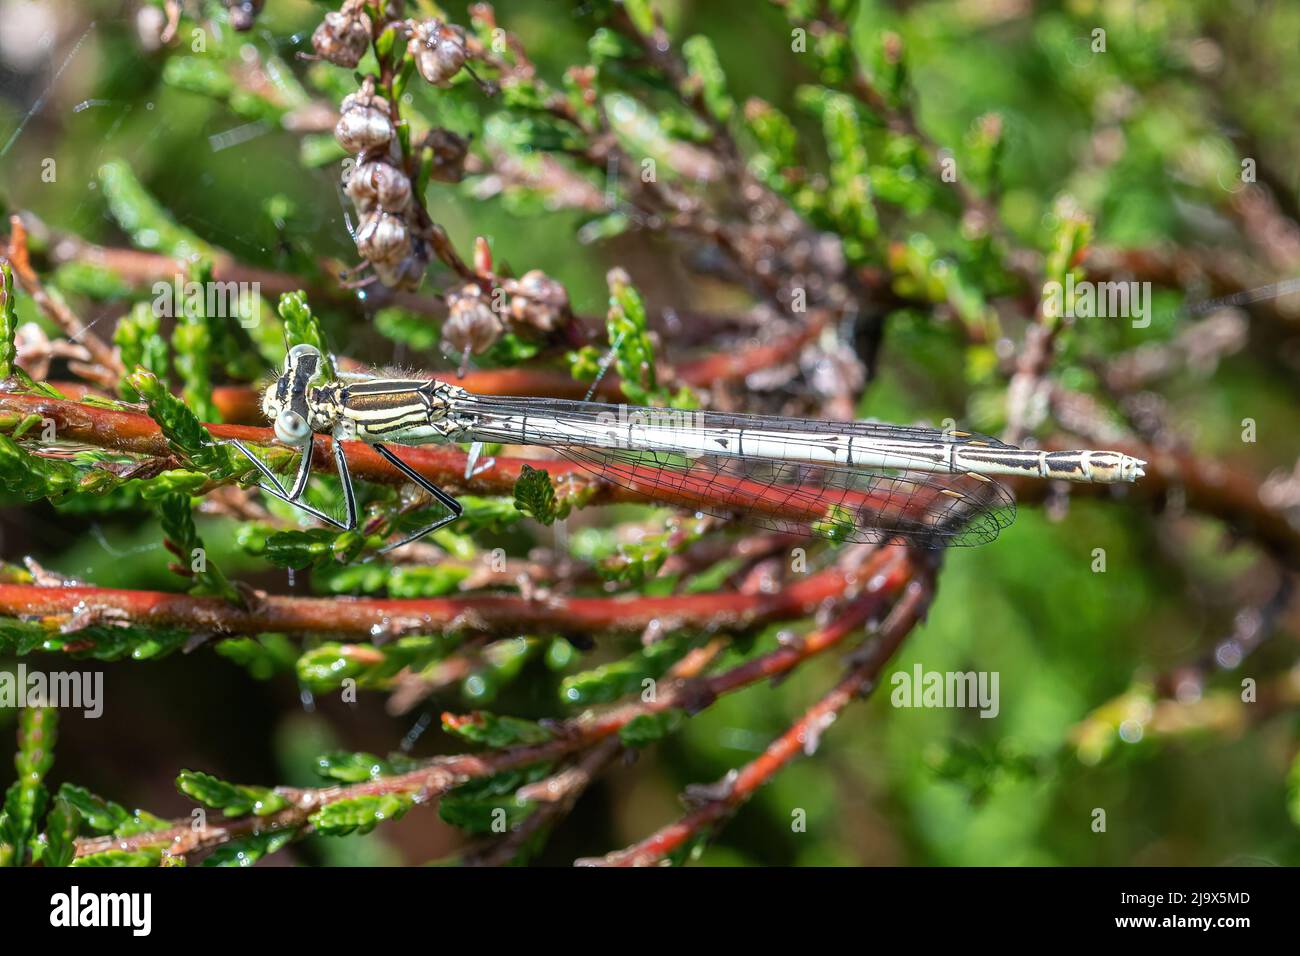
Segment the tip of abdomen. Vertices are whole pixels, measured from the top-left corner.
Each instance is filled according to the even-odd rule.
[[[1090,481],[1102,483],[1131,483],[1145,476],[1146,461],[1120,452],[1105,451],[1099,452],[1095,451],[1086,453]]]

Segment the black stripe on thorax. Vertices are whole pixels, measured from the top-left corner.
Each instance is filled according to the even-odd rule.
[[[349,383],[346,387],[346,393],[353,394],[423,393],[435,382],[426,380],[374,380],[376,381]]]
[[[429,396],[423,391],[416,389],[397,390],[393,389],[385,391],[372,389],[367,385],[350,386],[340,394],[340,400],[346,409],[359,412],[409,411],[413,409],[421,409],[426,412],[431,408]]]
[[[412,427],[423,423],[422,419],[416,418],[413,422],[409,416],[401,419],[359,423],[359,428],[369,435],[376,436],[384,435],[394,432],[400,432]]]

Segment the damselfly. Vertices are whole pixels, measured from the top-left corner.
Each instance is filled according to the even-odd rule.
[[[422,537],[461,516],[459,502],[402,461],[388,444],[473,443],[466,471],[468,477],[485,442],[549,447],[600,477],[667,504],[724,516],[739,514],[765,527],[845,541],[876,541],[898,537],[926,547],[981,544],[991,540],[1014,519],[1014,497],[994,476],[1016,475],[1094,483],[1132,482],[1143,476],[1143,461],[1115,451],[1048,451],[1023,449],[980,434],[864,422],[825,422],[809,419],[621,406],[582,401],[482,396],[443,381],[367,378],[324,380],[321,353],[310,345],[291,348],[282,375],[264,392],[263,407],[280,442],[303,450],[294,484],[286,490],[271,469],[240,442],[232,442],[268,480],[261,489],[336,527],[351,530],[357,525],[356,500],[341,441],[361,439],[448,510],[444,517],[382,549],[388,551]],[[312,464],[313,434],[332,434],[335,463],[343,488],[347,519],[340,521],[303,501]]]

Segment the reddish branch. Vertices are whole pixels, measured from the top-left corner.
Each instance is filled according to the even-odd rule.
[[[516,858],[520,851],[533,837],[569,814],[583,793],[595,779],[629,751],[615,734],[597,742],[580,755],[577,760],[560,771],[542,780],[518,789],[517,798],[537,802],[538,806],[506,836],[471,851],[461,861],[463,865],[482,866],[506,865]],[[728,645],[728,640],[719,637],[685,655],[669,671],[669,680],[683,680],[696,677],[704,671]]]
[[[47,317],[62,329],[67,338],[85,348],[93,364],[80,364],[81,371],[101,383],[115,383],[123,373],[122,365],[115,351],[83,323],[62,300],[51,295],[47,292],[30,262],[27,243],[27,233],[20,217],[14,214],[10,219],[11,231],[4,244],[3,256],[12,266],[15,275],[24,289]]]
[[[31,414],[52,421],[59,439],[150,457],[175,460],[176,466],[182,465],[156,422],[145,414],[20,393],[0,393],[0,428],[9,428]],[[466,455],[455,448],[447,447],[404,449],[403,457],[414,469],[438,484],[452,489],[487,494],[510,494],[525,462],[520,459],[498,459],[495,466],[467,483],[464,477]],[[588,490],[595,501],[641,501],[645,500],[619,487],[604,484],[570,462],[547,462],[546,466],[562,490]],[[404,477],[363,442],[344,442],[344,446],[353,476],[366,480],[401,485]],[[270,429],[247,426],[214,424],[207,426],[214,438],[221,440],[236,438],[255,444],[272,444],[274,435]],[[315,463],[319,471],[330,471],[331,438],[317,435]]]
[[[685,551],[671,555],[661,568],[661,577],[675,577],[685,580],[709,567],[734,559],[741,565],[714,589],[720,592],[735,592],[751,595],[770,592],[786,583],[791,549],[807,542],[795,535],[772,534],[738,536],[707,535]],[[566,591],[600,586],[607,580],[590,565],[551,553],[542,553],[531,562],[516,562],[514,568],[499,572],[491,570],[481,561],[468,561],[460,564],[471,573],[459,584],[462,592],[504,587],[517,587],[522,598],[536,593],[539,585],[552,584]],[[425,668],[405,668],[392,678],[392,690],[386,705],[389,714],[400,715],[412,711],[433,694],[478,670],[494,645],[490,640],[463,641],[457,652]],[[374,658],[379,653],[363,644],[346,649],[351,658]],[[419,557],[416,562],[457,565],[440,552]],[[640,636],[643,642],[660,639],[665,634],[656,622]]]
[[[923,618],[935,591],[933,576],[929,574],[915,576],[899,599],[875,639],[864,647],[848,674],[768,747],[763,754],[707,790],[710,794],[682,819],[665,827],[639,843],[598,860],[582,860],[579,864],[614,866],[643,866],[660,864],[674,852],[688,846],[733,813],[782,768],[800,754],[812,754],[822,734],[854,699],[870,694],[884,668],[914,626]],[[851,616],[854,610],[850,605],[843,613]]]
[[[1139,248],[1089,247],[1083,263],[1090,278],[1100,281],[1123,280],[1144,281],[1171,288],[1202,288],[1201,297],[1207,299],[1229,299],[1251,312],[1293,329],[1299,319],[1294,310],[1281,308],[1282,297],[1264,295],[1256,299],[1249,294],[1254,290],[1265,290],[1274,280],[1237,249],[1194,249],[1171,246]]]
[[[249,816],[194,828],[187,817],[169,828],[124,838],[112,836],[77,840],[78,857],[113,849],[128,851],[163,845],[174,855],[195,855],[235,839],[265,832],[290,829],[303,833],[310,831],[310,814],[330,803],[367,795],[412,794],[417,804],[430,803],[466,781],[561,758],[594,745],[616,733],[638,716],[676,709],[698,712],[722,695],[789,672],[807,660],[838,645],[868,621],[880,615],[916,572],[911,553],[902,548],[882,547],[870,552],[860,568],[845,577],[857,595],[833,624],[719,674],[677,680],[662,688],[653,700],[627,704],[599,713],[587,713],[560,723],[549,741],[489,753],[437,757],[417,770],[348,786],[307,790],[279,789],[294,801],[294,806],[264,817]]]
[[[468,371],[460,378],[453,373],[432,373],[428,377],[458,385],[477,394],[526,397],[583,398],[590,386],[562,372],[541,368],[515,368]],[[252,385],[220,385],[213,388],[212,400],[224,423],[262,424],[265,420],[261,407],[261,392]],[[103,391],[77,381],[51,381],[51,385],[64,395],[77,400],[91,394],[108,397]],[[598,384],[596,398],[621,399],[621,383],[617,375],[608,375]]]
[[[1158,695],[1184,701],[1200,698],[1209,679],[1217,672],[1236,669],[1263,645],[1277,629],[1292,602],[1296,583],[1289,572],[1279,569],[1276,582],[1264,599],[1239,609],[1234,616],[1230,632],[1215,640],[1212,647],[1195,660],[1181,665],[1160,675],[1154,682]]]
[[[370,639],[454,629],[472,633],[528,632],[533,631],[566,633],[639,632],[655,621],[667,628],[744,628],[774,620],[800,618],[815,611],[824,601],[840,596],[851,582],[844,572],[833,568],[792,583],[779,593],[752,595],[730,592],[654,597],[621,596],[528,598],[512,595],[482,595],[429,599],[319,598],[259,595],[245,611],[218,598],[161,592],[83,587],[48,587],[20,584],[0,584],[0,615],[34,617],[53,628],[78,620],[122,619],[137,625],[227,635],[276,632]]]
[[[58,235],[51,245],[49,259],[54,265],[69,262],[86,263],[104,269],[134,288],[150,288],[157,282],[174,283],[176,275],[189,276],[192,264],[183,259],[134,249],[96,245],[72,234]],[[225,251],[218,251],[213,258],[213,281],[255,284],[262,295],[272,297],[304,288],[304,277],[240,263]],[[316,301],[323,300],[355,309],[363,308],[355,289],[345,287],[339,277],[345,273],[345,266],[337,260],[322,258],[315,263],[322,280],[306,286],[309,296]],[[396,305],[419,314],[442,316],[446,313],[445,305],[438,296],[409,292],[385,292],[377,305]],[[365,303],[374,303],[376,290],[369,290]]]

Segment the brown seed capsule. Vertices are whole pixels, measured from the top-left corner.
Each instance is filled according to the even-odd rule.
[[[504,330],[500,317],[492,310],[484,299],[478,285],[469,285],[461,292],[448,295],[449,315],[442,329],[443,340],[449,349],[457,353],[471,352],[479,355],[497,342]]]
[[[320,57],[342,67],[355,68],[369,47],[371,28],[370,19],[364,11],[352,3],[345,3],[342,10],[328,12],[323,21],[315,30],[312,37],[313,48]]]
[[[387,146],[395,137],[395,129],[391,115],[391,106],[386,100],[375,94],[373,78],[367,77],[362,89],[345,97],[341,106],[341,116],[335,128],[336,140],[351,154],[361,153]]]
[[[519,279],[503,283],[512,295],[510,302],[510,314],[515,321],[529,325],[541,331],[553,331],[560,323],[569,308],[567,293],[563,286],[540,270],[530,270]]]
[[[417,250],[406,256],[394,266],[384,263],[374,263],[373,268],[382,283],[390,288],[414,290],[418,287],[429,264],[428,254],[422,254]]]
[[[376,275],[383,284],[391,288],[414,290],[418,288],[432,256],[432,251],[427,241],[418,232],[412,235],[411,251],[398,262],[388,261],[373,262],[372,266]]]
[[[404,220],[400,216],[381,211],[373,211],[362,218],[356,237],[356,246],[361,256],[370,262],[395,265],[411,251],[411,239]]]
[[[410,201],[412,190],[410,179],[398,168],[386,162],[376,160],[364,163],[355,169],[347,180],[345,191],[360,213],[364,214],[372,211],[377,206],[385,211],[397,213],[403,211]]]
[[[463,179],[465,172],[464,166],[468,151],[468,140],[449,130],[439,127],[429,131],[423,140],[431,150],[433,160],[430,178],[437,182],[458,183]]]
[[[387,287],[399,289],[414,289],[418,287],[428,265],[428,259],[413,254],[404,257],[396,267],[389,267],[383,264],[376,264],[375,269],[381,280]]]
[[[451,86],[450,81],[464,66],[468,57],[464,39],[458,28],[448,25],[437,19],[429,19],[415,25],[408,43],[408,51],[415,61],[417,70],[426,81],[440,87]]]
[[[245,32],[251,29],[264,4],[264,0],[224,0],[229,12],[229,18],[231,25],[236,31]]]

